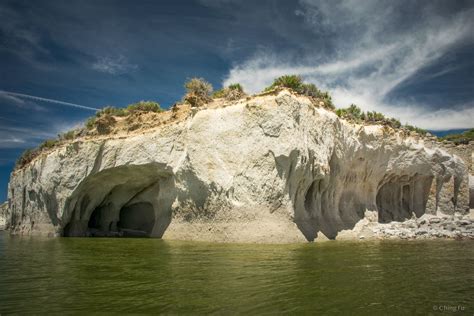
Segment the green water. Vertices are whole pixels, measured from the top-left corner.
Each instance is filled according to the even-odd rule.
[[[10,237],[3,232],[0,236],[0,314],[17,313],[95,313],[238,314],[357,314],[361,315],[412,314],[441,314],[436,308],[448,309],[465,308],[455,314],[474,314],[474,241],[332,242],[285,245],[245,245],[168,241],[153,239],[62,238],[51,239]]]

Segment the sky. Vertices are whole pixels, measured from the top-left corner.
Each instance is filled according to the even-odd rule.
[[[44,0],[40,1],[0,0],[0,201],[6,199],[8,178],[17,158],[26,148],[35,147],[44,140],[82,124],[96,109],[107,105],[122,106],[141,100],[156,100],[166,109],[184,95],[183,83],[190,77],[203,77],[213,84],[215,89],[231,83],[241,83],[248,93],[255,93],[270,85],[274,78],[286,74],[296,74],[330,92],[336,107],[346,107],[353,102],[365,110],[375,110],[422,128],[439,131],[474,128],[474,1],[446,0],[442,1],[302,0],[298,1],[170,0],[151,1],[89,0],[80,1]]]

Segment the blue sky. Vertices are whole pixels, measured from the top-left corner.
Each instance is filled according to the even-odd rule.
[[[344,107],[354,102],[364,109],[380,111],[409,123],[433,130],[460,129],[474,127],[474,1],[367,1],[351,0],[321,1],[311,0],[289,1],[240,1],[226,0],[176,1],[91,1],[44,1],[0,0],[0,164],[0,201],[5,199],[9,174],[17,157],[22,151],[75,126],[79,126],[95,112],[74,105],[97,108],[107,105],[123,106],[139,100],[156,100],[166,109],[184,94],[183,81],[194,76],[204,77],[217,88],[230,83],[240,82],[248,92],[257,92],[269,84],[275,77],[285,74],[300,74],[307,80],[332,93],[336,106]],[[39,97],[54,100],[49,102],[32,97]]]

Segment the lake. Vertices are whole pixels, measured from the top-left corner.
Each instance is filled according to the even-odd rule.
[[[285,245],[223,244],[171,241],[157,239],[107,238],[42,238],[12,237],[0,231],[0,314],[17,313],[91,313],[244,314],[354,314],[358,315],[411,314],[437,314],[441,312],[473,315],[474,311],[474,241],[379,241],[347,242],[335,241]]]

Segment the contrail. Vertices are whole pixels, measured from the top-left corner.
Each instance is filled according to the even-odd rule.
[[[98,111],[99,109],[91,107],[81,105],[57,100],[44,98],[36,96],[18,93],[1,90],[0,89],[0,93],[1,93],[22,98],[26,98],[40,101],[47,102],[64,105],[68,106],[87,110]]]

